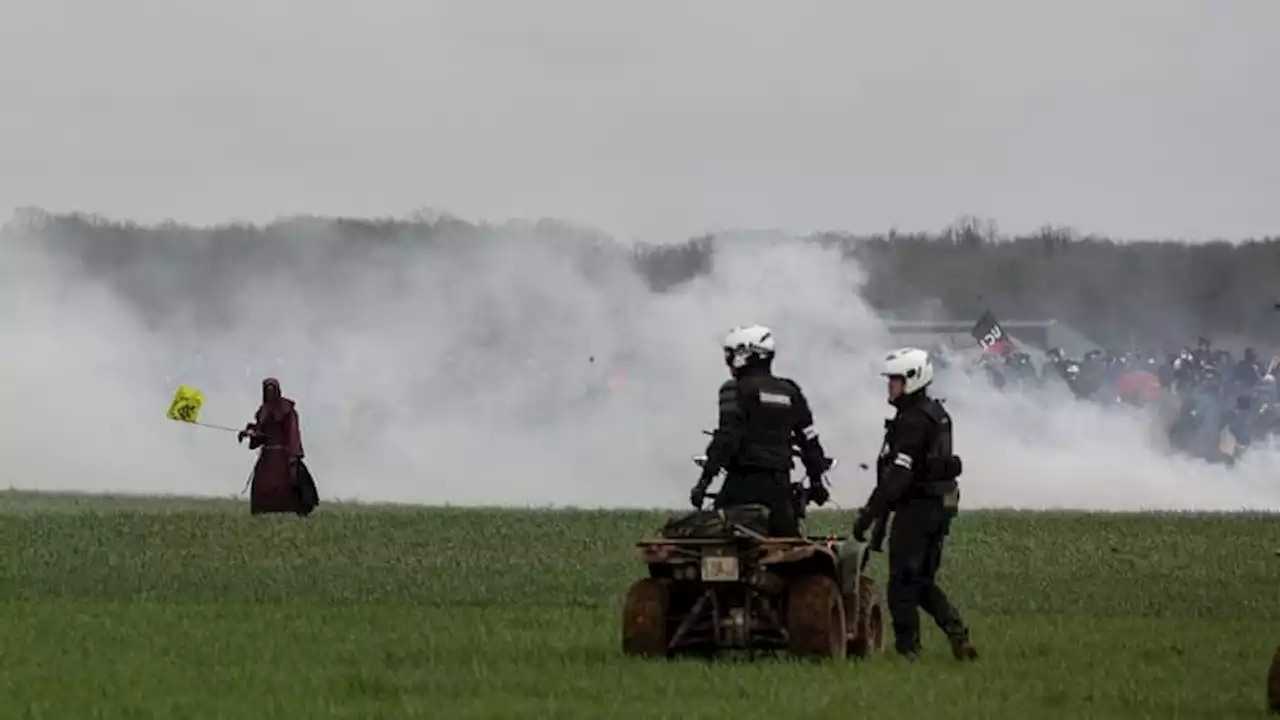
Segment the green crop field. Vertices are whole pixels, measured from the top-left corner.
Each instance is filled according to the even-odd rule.
[[[1126,515],[963,513],[956,523],[942,579],[970,621],[983,659],[972,665],[955,664],[935,628],[926,622],[926,657],[915,666],[882,656],[866,662],[815,664],[784,660],[642,661],[620,657],[620,605],[628,584],[643,574],[631,543],[656,529],[664,513],[323,507],[311,518],[249,517],[245,506],[232,502],[76,498],[0,493],[0,716],[7,718],[592,718],[988,718],[1201,718],[1262,717],[1266,669],[1280,638],[1280,517],[1257,515]],[[828,512],[810,520],[814,533],[844,529],[848,518]],[[884,559],[876,557],[876,575],[883,580]]]

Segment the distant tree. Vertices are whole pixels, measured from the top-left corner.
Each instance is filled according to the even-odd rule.
[[[889,232],[875,236],[828,232],[800,240],[834,247],[863,264],[868,277],[861,294],[873,307],[905,317],[927,306],[951,319],[972,319],[988,308],[1004,319],[1059,319],[1105,344],[1174,349],[1202,334],[1226,342],[1280,347],[1280,238],[1261,238],[1238,243],[1119,242],[1048,224],[1022,237],[1000,237],[995,221],[966,214],[937,234]],[[519,236],[521,242],[579,243],[594,253],[618,252],[630,260],[655,292],[663,292],[711,271],[717,238],[706,234],[675,245],[629,248],[602,242],[599,233],[551,221],[529,224],[518,231],[506,226],[475,225],[439,212],[422,212],[408,220],[292,218],[263,226],[237,224],[201,229],[170,223],[150,227],[85,215],[57,215],[26,207],[5,227],[5,242],[18,233],[55,247],[116,289],[154,323],[168,316],[182,316],[186,322],[225,322],[229,299],[255,277],[308,279],[332,294],[343,291],[341,264],[325,259],[356,259],[372,251],[441,252],[449,242],[499,242]]]

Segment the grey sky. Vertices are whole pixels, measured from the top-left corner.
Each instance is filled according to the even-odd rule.
[[[307,0],[6,0],[0,19],[0,211],[23,205],[93,211],[145,220],[265,220],[284,213],[397,214],[432,205],[474,220],[552,215],[658,241],[721,227],[813,229],[937,229],[964,212],[990,216],[1012,231],[1052,222],[1123,236],[1239,236],[1280,230],[1280,41],[1280,1],[1147,0],[1050,2],[1031,0],[760,1],[468,0]]]

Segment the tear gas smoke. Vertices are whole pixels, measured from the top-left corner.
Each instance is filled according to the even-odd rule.
[[[858,266],[836,251],[769,233],[719,236],[710,272],[666,292],[651,291],[621,248],[570,228],[512,224],[419,242],[407,237],[339,248],[327,221],[297,221],[274,225],[256,252],[286,258],[295,271],[282,275],[257,260],[198,246],[193,230],[117,226],[95,241],[150,233],[153,250],[134,254],[112,271],[134,280],[113,285],[60,249],[56,226],[11,222],[0,245],[0,324],[6,347],[0,358],[0,468],[6,485],[22,489],[226,496],[239,492],[254,459],[227,434],[168,421],[162,414],[177,384],[195,384],[207,395],[202,420],[235,426],[247,420],[258,402],[260,378],[275,375],[299,405],[308,457],[324,497],[363,501],[506,505],[681,506],[697,473],[688,456],[700,452],[715,421],[717,385],[726,377],[718,342],[730,325],[759,322],[774,328],[780,347],[774,370],[797,380],[810,397],[827,451],[845,461],[832,475],[835,501],[847,509],[862,503],[874,479],[856,466],[875,457],[888,408],[876,363],[896,342],[856,293],[864,279]],[[966,470],[962,480],[964,506],[1221,509],[1272,508],[1280,504],[1280,456],[1257,450],[1233,471],[1163,454],[1149,421],[1054,394],[996,393],[982,381],[956,378],[945,388]],[[180,256],[199,253],[209,272],[182,274]],[[615,368],[625,369],[625,382],[611,388],[607,382]]]

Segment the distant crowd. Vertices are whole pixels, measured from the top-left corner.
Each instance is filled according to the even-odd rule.
[[[1170,445],[1174,450],[1215,462],[1231,464],[1251,445],[1280,435],[1280,401],[1275,374],[1280,368],[1280,357],[1264,363],[1253,348],[1246,348],[1238,359],[1230,350],[1213,347],[1209,340],[1201,337],[1195,346],[1162,357],[1157,353],[1092,351],[1079,358],[1068,357],[1059,349],[1049,348],[1039,369],[1030,354],[1006,345],[984,353],[969,370],[984,373],[996,389],[1040,387],[1062,382],[1079,400],[1151,409],[1165,422]]]

